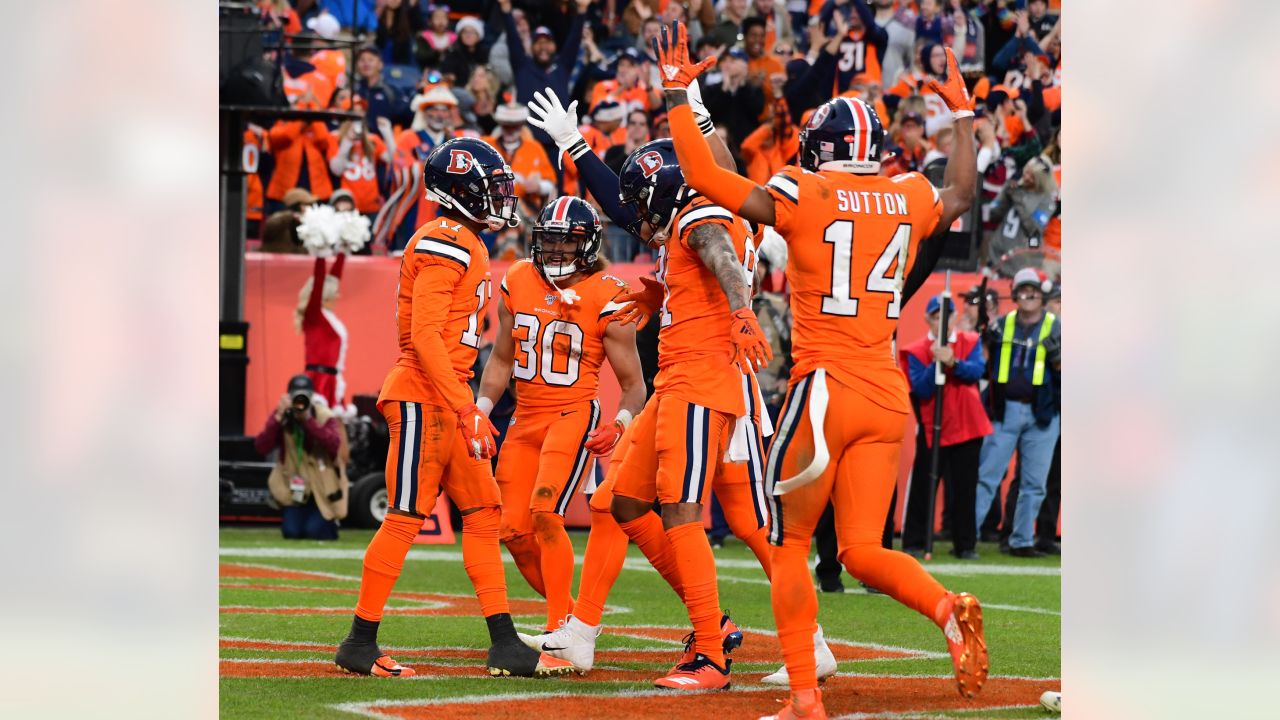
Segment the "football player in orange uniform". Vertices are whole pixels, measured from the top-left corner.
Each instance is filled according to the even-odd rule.
[[[669,141],[654,142],[637,149],[624,165],[624,182],[594,156],[578,132],[574,102],[566,110],[549,90],[546,96],[538,94],[530,105],[532,123],[548,132],[577,163],[585,183],[610,218],[640,239],[661,247],[673,228],[690,233],[701,220],[725,223],[736,232],[738,224],[730,214],[687,191]],[[742,414],[734,424],[729,462],[720,462],[720,455],[705,454],[713,459],[707,478],[724,507],[732,531],[755,551],[767,576],[771,573],[767,545],[767,496],[762,469],[763,437],[771,433],[754,374],[741,375]],[[631,522],[628,534],[635,539],[648,559],[682,597],[684,588],[660,517],[647,509]],[[599,627],[582,617],[583,591],[574,615],[555,633],[542,636],[544,647],[567,648],[556,655],[575,658],[575,662],[592,660]],[[644,289],[622,297],[635,305],[616,317],[628,322],[642,322],[662,308],[664,325],[669,324],[667,293],[662,283],[642,278]],[[639,418],[623,439],[604,483],[592,500],[592,510],[601,509],[601,497],[615,489],[616,469],[626,465],[627,452],[637,446],[628,437],[641,422]],[[742,643],[742,635],[727,615],[721,617],[720,650],[725,654]],[[755,265],[755,251],[748,237],[735,250],[749,285]],[[699,660],[694,635],[690,634],[680,665]],[[823,642],[815,651],[821,664],[835,670],[835,660]],[[717,162],[732,167],[727,148],[717,142]],[[710,299],[724,295],[713,285],[702,288]],[[713,134],[714,128],[704,114],[700,124],[704,133]],[[589,546],[583,567],[584,578],[593,564]],[[714,322],[692,311],[677,317]],[[704,675],[714,683],[728,682],[720,673]],[[678,354],[666,349],[668,358],[659,364],[673,365]],[[664,259],[659,268],[665,277],[671,273]],[[679,334],[684,341],[690,337],[687,323]],[[693,689],[702,685],[680,682],[675,686]],[[678,265],[681,272],[689,269],[685,256]],[[620,203],[620,194],[631,202]],[[641,454],[654,453],[651,446]],[[680,211],[690,212],[677,220]],[[650,462],[649,475],[656,472]],[[680,248],[690,255],[687,245]]]
[[[428,192],[445,214],[417,229],[402,259],[396,314],[401,354],[386,378],[377,403],[388,423],[390,438],[386,474],[389,505],[386,518],[368,546],[352,628],[337,650],[335,661],[341,670],[383,677],[408,677],[415,673],[379,650],[376,633],[385,606],[408,552],[441,490],[446,491],[463,516],[462,545],[464,567],[474,586],[492,638],[486,665],[491,676],[547,674],[536,653],[519,641],[510,615],[499,543],[501,496],[488,459],[494,452],[496,431],[474,402],[468,384],[479,343],[480,321],[491,292],[488,252],[478,236],[482,229],[494,231],[514,223],[515,196],[511,172],[494,148],[477,139],[457,138],[440,144],[426,157],[423,180]]]
[[[626,283],[604,272],[606,263],[600,258],[603,230],[595,210],[580,198],[563,196],[545,206],[531,235],[531,259],[514,262],[501,283],[498,336],[482,377],[477,405],[487,415],[513,375],[516,379],[516,409],[498,460],[497,479],[503,502],[501,537],[530,586],[547,598],[546,631],[554,631],[571,611],[574,549],[564,528],[564,514],[583,477],[593,477],[593,455],[607,455],[644,403],[645,389],[633,328],[609,321],[622,306],[615,297],[627,291]],[[599,372],[607,357],[623,392],[615,419],[603,423],[598,398]],[[597,539],[613,536],[625,555],[626,537],[610,517],[614,532],[603,529]],[[543,665],[572,669],[572,661],[544,656]]]
[[[690,63],[683,27],[675,26],[659,47],[674,139],[689,185],[748,220],[773,226],[790,245],[786,272],[791,285],[794,325],[791,387],[769,455],[768,475],[774,487],[772,602],[792,691],[790,701],[774,718],[826,718],[813,661],[812,639],[816,625],[817,602],[806,561],[813,529],[829,500],[834,503],[841,560],[851,574],[932,619],[944,632],[961,694],[971,698],[985,682],[988,667],[980,607],[973,595],[950,593],[909,556],[880,547],[880,536],[897,475],[898,460],[909,406],[903,375],[895,366],[890,346],[898,318],[904,275],[924,250],[921,243],[969,209],[975,187],[976,167],[972,142],[957,142],[940,193],[918,172],[889,178],[878,175],[884,130],[873,109],[858,99],[836,98],[819,107],[801,133],[800,166],[784,168],[763,187],[716,167],[686,100],[685,86],[711,63]],[[972,138],[972,109],[954,55],[949,51],[946,84],[931,83],[955,115],[957,137]]]

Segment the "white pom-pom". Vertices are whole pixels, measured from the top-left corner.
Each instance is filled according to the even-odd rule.
[[[310,255],[318,257],[329,257],[340,249],[341,240],[340,236],[343,219],[340,213],[336,212],[333,207],[327,204],[314,204],[304,210],[298,230],[298,235]]]
[[[354,254],[364,247],[368,242],[371,236],[371,224],[369,218],[357,212],[350,211],[339,213],[342,218],[340,230],[340,238],[342,246],[342,251],[348,254]]]

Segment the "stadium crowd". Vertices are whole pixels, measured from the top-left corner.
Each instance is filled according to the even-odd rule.
[[[529,125],[527,103],[545,87],[578,106],[582,134],[594,152],[616,171],[635,147],[670,134],[652,41],[673,19],[687,24],[692,52],[719,61],[701,81],[704,102],[742,174],[761,184],[796,157],[799,131],[814,108],[834,96],[858,96],[874,107],[887,128],[886,172],[939,171],[957,141],[975,142],[980,180],[982,262],[1011,280],[991,283],[991,293],[970,293],[952,319],[950,349],[935,338],[899,338],[900,362],[910,382],[919,424],[916,483],[928,478],[936,362],[950,375],[943,426],[944,528],[961,558],[972,558],[975,541],[998,539],[1017,556],[1056,551],[1058,448],[1057,372],[1060,331],[1044,308],[1059,301],[1058,267],[1041,259],[1060,249],[1061,30],[1058,3],[1041,0],[554,0],[456,0],[450,7],[413,0],[263,0],[263,20],[285,37],[358,40],[356,50],[291,51],[280,58],[287,100],[297,108],[356,110],[365,120],[336,122],[285,120],[245,131],[249,235],[263,251],[306,253],[296,231],[302,207],[319,201],[354,209],[371,219],[373,239],[362,253],[395,254],[438,209],[423,193],[421,163],[431,149],[452,136],[482,137],[500,152],[515,173],[522,227],[482,235],[494,259],[525,257],[528,232],[543,206],[561,195],[584,196],[573,163],[544,132]],[[761,375],[766,404],[775,417],[785,391],[791,318],[780,273],[765,272],[753,304],[774,348],[774,362]],[[945,70],[945,47],[955,52],[976,105],[973,139],[956,138],[948,108],[927,86]],[[604,254],[613,262],[648,261],[650,252],[629,233],[606,223]],[[922,554],[925,492],[911,491],[903,531],[903,549]],[[996,486],[1018,446],[1024,499],[1014,487],[1002,508]],[[997,313],[996,286],[1017,302],[1009,317]],[[1015,508],[1040,507],[1038,529],[1025,516],[1014,525]],[[764,253],[765,269],[780,270],[784,261]],[[937,298],[927,306],[932,328],[941,307]],[[1041,269],[1033,279],[1015,271],[1030,263]],[[1048,348],[1049,382],[1037,348]],[[642,360],[651,341],[640,335]],[[646,362],[646,380],[657,371]]]
[[[295,51],[280,59],[288,102],[299,108],[356,110],[365,114],[364,122],[283,121],[246,130],[245,169],[249,172],[248,235],[266,242],[264,249],[303,252],[294,232],[297,209],[310,202],[345,200],[373,220],[374,238],[365,252],[386,253],[401,249],[414,230],[438,210],[421,192],[421,159],[443,139],[464,135],[484,138],[500,150],[517,175],[521,218],[529,222],[547,202],[563,194],[580,195],[575,169],[545,133],[528,125],[527,101],[548,86],[566,103],[576,100],[583,133],[594,151],[615,169],[640,143],[670,135],[651,42],[672,19],[684,22],[699,60],[715,54],[720,61],[703,80],[704,99],[742,174],[762,183],[795,156],[799,129],[813,108],[833,96],[859,96],[875,107],[890,133],[891,172],[940,167],[956,140],[945,105],[926,85],[945,68],[944,46],[954,49],[974,99],[986,258],[993,266],[1024,247],[1060,248],[1061,33],[1056,2],[1013,0],[616,0],[456,0],[451,7],[418,0],[265,0],[260,3],[266,24],[280,29],[286,38],[358,40],[354,55],[338,49]],[[531,221],[520,227],[483,238],[496,259],[522,258]],[[611,261],[630,261],[646,253],[625,232],[609,228],[605,251]],[[354,63],[354,88],[349,85],[348,62]]]

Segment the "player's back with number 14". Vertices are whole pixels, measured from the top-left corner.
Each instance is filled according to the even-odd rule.
[[[768,182],[778,208],[775,229],[789,239],[788,276],[792,283],[794,378],[802,377],[821,366],[840,381],[858,389],[880,406],[907,413],[905,384],[889,349],[900,312],[900,277],[916,258],[920,242],[934,232],[943,208],[937,192],[921,174],[913,173],[893,177],[858,175],[836,171],[809,171],[788,165]]]

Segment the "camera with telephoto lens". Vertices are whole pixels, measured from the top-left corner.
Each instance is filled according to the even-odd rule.
[[[312,411],[312,395],[314,391],[314,386],[311,380],[305,375],[297,375],[290,380],[287,391],[290,403],[290,411],[284,413],[283,423],[290,424],[294,421],[296,416]]]

